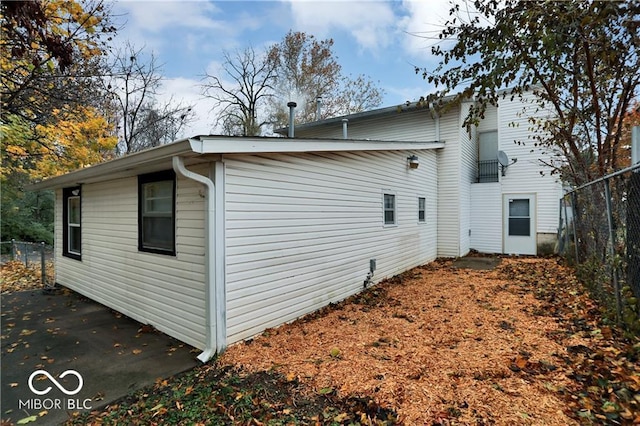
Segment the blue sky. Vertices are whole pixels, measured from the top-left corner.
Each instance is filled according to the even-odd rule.
[[[201,97],[199,85],[205,72],[219,75],[223,52],[252,46],[258,51],[281,40],[289,30],[306,32],[320,39],[334,38],[334,50],[345,74],[366,74],[386,91],[382,107],[416,99],[429,92],[430,88],[421,76],[415,74],[414,65],[434,68],[436,63],[430,52],[430,45],[435,41],[415,36],[417,34],[434,37],[448,16],[449,0],[357,1],[352,0],[206,1],[186,1],[170,0],[156,1],[130,0],[114,2],[112,10],[120,27],[115,43],[124,43],[127,39],[135,46],[154,53],[158,61],[163,64],[164,76],[163,97],[196,104],[197,119],[186,132],[190,134],[212,133],[216,114],[211,112],[212,104]]]

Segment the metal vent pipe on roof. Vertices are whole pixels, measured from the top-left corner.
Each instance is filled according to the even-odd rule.
[[[348,119],[344,118],[343,120],[342,118],[342,125],[343,135],[343,139],[347,139],[348,137]]]
[[[322,98],[321,96],[317,96],[316,99],[316,121],[320,121],[321,119],[321,112],[322,102]]]
[[[287,103],[287,107],[289,107],[289,122],[288,137],[293,139],[294,135],[294,127],[295,113],[295,109],[297,105],[296,102],[291,101]]]

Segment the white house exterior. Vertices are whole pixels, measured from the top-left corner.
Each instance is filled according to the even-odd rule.
[[[437,151],[438,175],[438,256],[449,257],[463,256],[473,249],[483,253],[536,254],[552,250],[556,240],[559,212],[559,200],[562,195],[561,184],[539,160],[541,153],[533,149],[532,131],[528,119],[536,111],[529,94],[522,99],[502,100],[499,107],[489,106],[482,120],[475,126],[466,129],[463,125],[471,101],[450,107],[440,116],[426,106],[407,105],[382,109],[295,126],[296,137],[340,137],[346,130],[348,137],[377,140],[436,140],[445,143],[445,148]],[[498,151],[503,151],[511,161],[503,173],[498,160]]]
[[[228,345],[352,295],[364,287],[437,258],[438,208],[438,175],[437,152],[445,146],[442,142],[418,141],[299,140],[271,138],[200,137],[173,143],[71,173],[36,184],[33,189],[56,189],[56,282],[203,350],[200,359],[206,360]],[[408,157],[419,157],[419,168],[408,167]]]
[[[343,299],[369,285],[440,257],[464,256],[472,249],[494,253],[536,254],[540,244],[555,237],[561,188],[554,178],[543,170],[531,148],[514,142],[528,140],[526,101],[506,101],[497,108],[491,106],[478,126],[461,127],[470,103],[450,107],[439,116],[426,107],[413,105],[388,108],[296,126],[294,138],[244,138],[204,136],[183,140],[60,176],[34,185],[32,189],[56,189],[56,282],[203,350],[199,358],[206,361],[226,346]],[[517,162],[501,174],[497,161],[500,150]]]

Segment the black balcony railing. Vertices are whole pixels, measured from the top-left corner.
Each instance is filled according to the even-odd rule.
[[[498,173],[499,171],[499,164],[497,159],[495,160],[478,161],[478,172],[477,183],[495,182],[499,181]]]

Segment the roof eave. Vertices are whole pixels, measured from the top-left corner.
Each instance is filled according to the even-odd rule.
[[[27,186],[26,189],[32,191],[51,189],[81,184],[94,179],[100,176],[112,175],[116,173],[130,169],[138,168],[144,165],[153,163],[163,159],[169,158],[175,155],[184,155],[192,152],[188,139],[184,139],[175,142],[132,154],[92,166],[74,171],[68,173],[60,176],[50,178]]]
[[[418,150],[444,148],[444,143],[436,141],[427,142],[421,141],[393,141],[346,139],[323,139],[319,138],[299,139],[267,138],[240,138],[236,140],[211,136],[205,136],[191,139],[191,147],[194,152],[202,154],[232,154],[255,153],[287,153],[358,151],[400,150],[413,149]]]
[[[146,169],[157,168],[175,155],[192,157],[192,161],[197,157],[205,155],[279,153],[366,151],[405,150],[422,150],[444,148],[444,142],[398,141],[379,141],[348,139],[294,139],[251,137],[199,136],[193,138],[180,140],[169,144],[132,154],[103,163],[51,178],[30,185],[25,189],[33,191],[60,188],[139,174]]]
[[[336,124],[341,124],[343,119],[348,119],[350,122],[373,118],[390,114],[414,111],[422,109],[427,110],[431,108],[431,103],[422,100],[420,101],[408,102],[393,106],[364,111],[362,112],[334,117],[326,119],[299,124],[294,127],[298,130],[304,130]],[[288,127],[276,129],[273,132],[283,135],[288,135]],[[454,97],[454,95],[448,95],[439,100],[443,103],[449,103]]]

